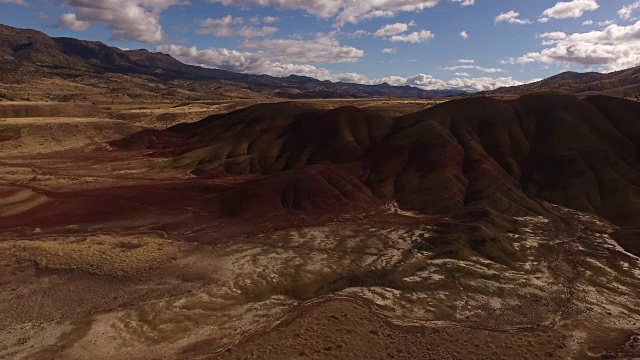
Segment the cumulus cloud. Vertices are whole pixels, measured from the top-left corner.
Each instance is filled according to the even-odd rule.
[[[583,33],[575,33],[564,37],[558,33],[554,33],[552,41],[548,42],[550,46],[539,52],[531,52],[513,60],[513,62],[523,64],[535,62],[549,64],[581,65],[586,67],[595,66],[602,66],[612,71],[637,66],[640,62],[640,20],[634,24],[627,26],[611,25],[600,31],[594,31]]]
[[[508,57],[510,58],[506,58],[499,60],[500,64],[506,65],[508,64],[512,65],[517,63],[517,59],[513,57]]]
[[[397,23],[385,25],[383,26],[374,33],[374,37],[383,37],[387,40],[393,42],[421,43],[432,39],[436,36],[431,31],[427,30],[423,30],[410,33],[406,33],[410,27],[415,26],[415,22],[411,21],[410,23]]]
[[[64,27],[76,31],[83,31],[87,29],[91,24],[90,22],[86,21],[80,21],[76,19],[76,14],[72,13],[67,13],[62,15],[61,15],[59,20],[56,26]]]
[[[476,92],[474,91],[486,91],[495,89],[500,87],[521,85],[524,83],[509,77],[494,78],[486,77],[472,78],[463,73],[466,78],[456,78],[446,81],[438,79],[426,74],[419,74],[409,77],[391,76],[375,79],[360,78],[360,83],[369,84],[378,84],[385,83],[396,86],[412,86],[429,90],[438,90],[449,89]]]
[[[290,9],[301,10],[315,16],[322,18],[332,18],[335,17],[336,25],[342,25],[346,23],[357,23],[363,20],[382,17],[393,17],[402,12],[413,12],[431,8],[437,5],[440,0],[381,0],[371,1],[365,0],[361,1],[347,0],[208,0],[208,2],[215,3],[220,3],[226,6],[232,6],[247,7],[251,5],[268,6],[274,6],[281,9]]]
[[[371,33],[367,31],[363,30],[358,30],[351,33],[342,33],[340,34],[345,35],[352,38],[359,38],[365,35],[371,35]]]
[[[410,26],[414,26],[416,22],[412,22],[408,23],[397,23],[385,25],[383,26],[374,33],[374,36],[379,37],[385,37],[395,35],[406,32]]]
[[[179,45],[161,45],[156,47],[155,51],[164,53],[178,57],[188,63],[207,67],[211,67],[238,72],[247,73],[267,73],[273,64],[273,62],[269,62],[265,55],[261,53],[242,52],[234,50],[212,48],[200,50],[195,47],[190,47]]]
[[[496,24],[504,22],[511,24],[530,24],[531,22],[530,20],[526,19],[519,19],[520,13],[512,10],[508,12],[505,12],[507,13],[501,12],[497,17],[496,15],[495,20],[494,20]]]
[[[364,51],[351,46],[342,45],[335,37],[333,33],[328,34],[318,34],[315,38],[309,39],[266,39],[258,41],[245,41],[242,45],[243,48],[252,49],[261,49],[268,54],[271,59],[277,62],[308,63],[334,63],[355,62],[360,58],[364,56]]]
[[[204,20],[199,22],[199,27],[196,31],[197,34],[207,34],[217,36],[231,36],[234,32],[232,26],[237,24],[241,24],[245,21],[239,17],[234,17],[228,14],[227,16],[217,19],[208,18]]]
[[[250,38],[265,37],[270,36],[277,32],[279,28],[268,26],[257,27],[243,26],[235,33],[239,36],[245,38]]]
[[[601,27],[605,27],[613,24],[616,22],[613,20],[605,20],[603,21],[598,22],[595,24]]]
[[[487,73],[493,73],[504,72],[504,69],[496,68],[487,68],[475,65],[455,65],[457,66],[444,67],[440,69],[448,71],[469,70],[476,70]]]
[[[637,1],[629,5],[625,6],[618,11],[618,15],[620,19],[627,20],[632,20],[632,15],[635,10],[640,9],[640,1]]]
[[[510,77],[491,78],[487,77],[472,78],[466,73],[460,73],[456,76],[464,76],[464,79],[456,78],[446,81],[435,78],[431,75],[419,74],[409,77],[393,76],[371,79],[364,75],[356,73],[348,73],[334,74],[327,69],[308,64],[297,64],[275,61],[265,52],[242,52],[233,50],[212,48],[199,50],[195,47],[190,47],[179,45],[161,45],[156,47],[156,51],[166,53],[176,57],[187,63],[237,72],[257,74],[264,74],[281,77],[291,75],[309,76],[318,79],[372,85],[387,83],[396,86],[412,86],[424,89],[451,89],[469,91],[478,91],[491,90],[499,87],[521,85],[522,83]]]
[[[546,46],[549,45],[555,44],[567,38],[567,35],[563,32],[551,32],[547,33],[539,34],[535,37],[542,39],[543,39],[542,45]]]
[[[392,54],[397,52],[397,49],[395,48],[384,48],[382,51],[382,53],[388,54]]]
[[[461,37],[466,40],[467,38],[468,40],[469,36],[467,32],[466,31],[462,31],[460,34]]]
[[[552,7],[545,10],[542,14],[538,21],[542,23],[547,22],[551,19],[579,18],[583,16],[585,12],[598,10],[599,6],[596,0],[573,0],[566,2],[559,2]]]
[[[460,3],[461,6],[473,6],[475,4],[475,0],[450,0],[448,1],[456,2]]]
[[[60,19],[59,25],[63,26],[68,25],[75,30],[83,29],[87,23],[100,22],[106,23],[112,29],[113,37],[149,43],[155,43],[163,40],[164,34],[159,19],[161,13],[172,6],[187,4],[186,0],[103,0],[99,1],[87,0],[65,0],[64,3],[72,8],[73,12],[63,15],[65,18]]]
[[[411,34],[398,35],[394,35],[388,39],[392,42],[405,42],[414,44],[432,40],[435,36],[431,31],[427,30],[422,30],[422,31],[410,33]]]
[[[244,19],[240,17],[234,17],[228,14],[227,16],[217,19],[208,18],[199,22],[199,27],[196,31],[197,34],[207,34],[220,37],[233,36],[239,36],[245,38],[254,38],[271,36],[278,31],[278,28],[271,26],[254,27],[254,26],[239,26],[244,23]],[[252,18],[248,21],[255,24],[273,23],[275,18],[266,17],[264,18]]]
[[[582,25],[584,26],[593,25],[594,23],[594,21],[592,20],[587,20],[583,22]]]
[[[449,88],[470,91],[488,91],[503,87],[514,86],[525,84],[526,83],[515,80],[511,77],[502,77],[498,78],[484,77],[479,78],[456,78],[446,82],[446,86]]]
[[[457,72],[453,74],[456,76],[470,77],[471,75],[468,73],[464,72]]]
[[[252,23],[256,25],[263,24],[271,24],[279,21],[279,17],[267,16],[265,17],[254,17],[249,20]]]

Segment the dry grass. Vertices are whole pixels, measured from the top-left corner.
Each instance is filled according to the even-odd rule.
[[[106,110],[118,110],[122,111],[131,110],[148,110],[165,109],[169,109],[175,106],[177,103],[132,103],[130,104],[122,104],[100,105],[100,107]]]
[[[0,158],[11,158],[17,155],[33,155],[84,147],[90,144],[101,144],[107,141],[123,137],[142,129],[123,121],[96,118],[48,117],[38,117],[34,118],[0,118],[0,129],[11,130],[16,130],[19,134],[0,143]]]
[[[44,268],[64,270],[79,270],[97,274],[118,276],[139,274],[154,268],[160,267],[179,255],[186,247],[185,245],[156,237],[143,235],[131,236],[102,234],[89,236],[28,240],[4,241],[0,243],[0,262],[5,265],[22,261],[32,261]]]

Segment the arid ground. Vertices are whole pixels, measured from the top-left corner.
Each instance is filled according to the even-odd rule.
[[[243,216],[220,208],[220,196],[242,184],[247,192],[261,175],[198,176],[171,157],[146,148],[120,148],[108,143],[151,127],[157,129],[243,108],[261,100],[241,100],[177,104],[84,106],[66,104],[64,113],[52,103],[0,103],[0,346],[0,359],[627,359],[640,358],[640,258],[624,250],[610,236],[618,227],[597,216],[536,200],[540,215],[516,216],[491,215],[492,225],[479,225],[467,217],[401,210],[395,201],[361,201],[366,204],[342,213],[285,212]],[[414,113],[434,105],[434,101],[386,100],[308,100],[301,103],[323,110],[350,105],[393,117]]]

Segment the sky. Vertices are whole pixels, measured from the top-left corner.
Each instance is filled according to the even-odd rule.
[[[640,65],[640,0],[569,0],[562,2],[554,0],[0,0],[0,23],[10,26],[40,30],[50,35],[100,41],[124,49],[145,49],[167,53],[186,63],[246,73],[286,76],[293,74],[313,77],[324,80],[372,84],[410,85],[428,89],[454,89],[477,91],[531,82],[565,71],[592,71],[609,72]]]

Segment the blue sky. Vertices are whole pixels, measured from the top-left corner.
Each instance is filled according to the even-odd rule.
[[[563,71],[611,71],[638,65],[640,61],[640,2],[635,0],[473,0],[63,0],[0,0],[0,23],[21,28],[33,28],[54,36],[65,36],[100,41],[126,49],[144,48],[167,53],[189,63],[241,72],[270,74],[276,76],[295,74],[311,76],[325,80],[419,86],[425,88],[454,88],[480,90],[521,83],[550,76]]]

